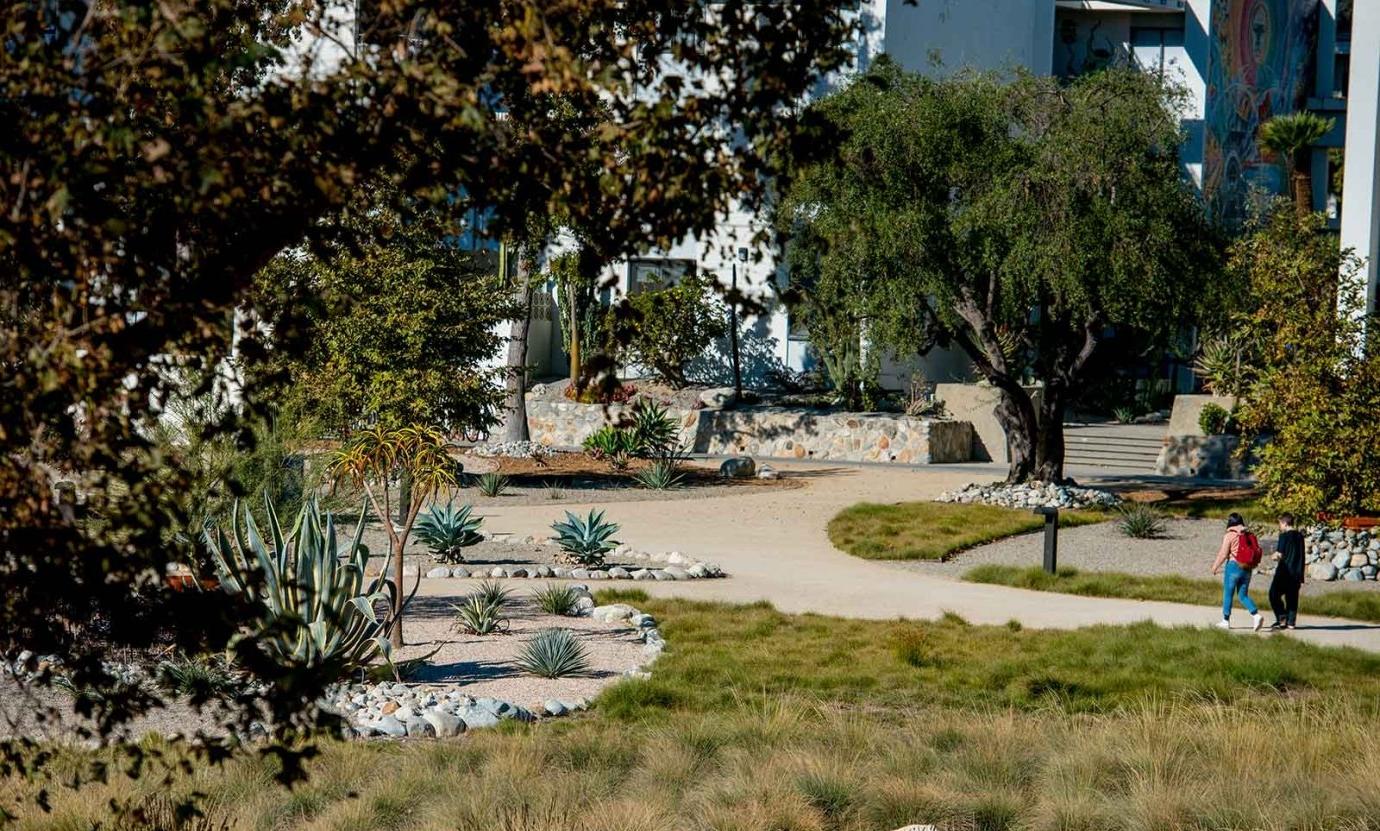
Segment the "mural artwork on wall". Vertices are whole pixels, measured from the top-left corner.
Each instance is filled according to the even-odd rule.
[[[1231,223],[1244,219],[1252,191],[1257,189],[1271,193],[1284,193],[1287,182],[1281,160],[1262,154],[1257,144],[1258,127],[1274,115],[1295,111],[1304,104],[1315,50],[1318,0],[1221,0],[1212,3],[1204,153],[1204,192],[1215,214]]]

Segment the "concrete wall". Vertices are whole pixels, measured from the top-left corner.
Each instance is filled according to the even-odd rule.
[[[977,461],[1009,462],[1009,457],[1006,433],[993,412],[1000,399],[999,390],[987,384],[969,383],[941,383],[936,385],[935,397],[944,403],[946,417],[971,423],[974,431],[972,458]],[[1042,398],[1042,387],[1026,387],[1038,411]]]
[[[1053,38],[1055,6],[1053,0],[926,0],[910,5],[903,0],[886,0],[885,51],[908,69],[935,75],[951,73],[964,67],[983,69],[1005,69],[1022,67],[1038,74],[1049,74],[1051,66],[1050,44]]]
[[[835,413],[765,407],[731,411],[714,409],[672,411],[670,415],[680,425],[679,440],[683,446],[695,452],[716,455],[748,455],[760,458],[772,458],[933,464],[966,462],[972,458],[973,430],[968,422],[924,419],[886,413]],[[578,448],[587,436],[606,425],[620,423],[629,408],[623,405],[588,405],[565,401],[536,400],[529,396],[527,406],[531,439],[551,447]]]

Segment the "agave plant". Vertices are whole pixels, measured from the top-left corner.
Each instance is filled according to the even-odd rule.
[[[510,601],[511,593],[503,584],[495,580],[485,580],[476,585],[475,596],[482,598],[485,602],[500,607],[506,605]]]
[[[588,455],[596,459],[602,459],[609,458],[619,453],[632,454],[637,450],[635,437],[632,432],[609,425],[605,425],[590,435],[583,441],[582,446]]]
[[[662,455],[670,451],[675,443],[677,430],[675,422],[668,416],[666,408],[644,397],[633,405],[631,431],[634,445],[633,452],[639,455],[649,457]]]
[[[1121,515],[1116,524],[1117,530],[1126,537],[1137,539],[1157,539],[1163,537],[1166,531],[1166,526],[1164,518],[1160,513],[1148,505],[1140,504],[1133,504],[1121,510]]]
[[[552,529],[557,532],[556,541],[568,561],[585,566],[593,566],[603,564],[603,554],[620,544],[611,537],[621,526],[604,520],[604,512],[591,509],[587,517],[582,518],[568,511],[564,522],[553,523]]]
[[[552,584],[539,588],[533,595],[538,605],[545,613],[561,616],[572,616],[576,614],[581,593],[569,584]]]
[[[678,458],[668,456],[656,460],[651,465],[635,474],[633,478],[643,487],[654,490],[669,490],[678,488],[684,485],[686,474],[681,470]]]
[[[502,604],[486,600],[483,596],[477,594],[469,597],[459,604],[451,604],[456,614],[454,625],[456,629],[467,633],[481,636],[503,632],[507,629],[508,623],[507,618],[502,615]]]
[[[230,518],[231,537],[219,525],[208,528],[205,538],[223,590],[246,595],[260,604],[261,612],[248,634],[270,658],[285,668],[333,672],[340,677],[363,667],[378,654],[391,664],[391,647],[387,636],[395,614],[407,605],[396,603],[399,588],[380,574],[367,582],[365,574],[369,550],[360,542],[365,525],[363,508],[353,535],[341,550],[332,515],[323,513],[314,499],[304,504],[290,532],[285,534],[270,499],[264,497],[269,536],[266,542],[252,513],[236,502]],[[390,611],[381,617],[376,610],[381,607]]]
[[[483,521],[482,517],[472,515],[472,505],[462,505],[458,510],[452,501],[444,506],[433,505],[430,510],[418,519],[415,531],[417,538],[427,545],[434,558],[441,563],[463,562],[462,549],[474,545],[483,539],[478,530]]]
[[[496,472],[487,472],[477,477],[476,484],[482,494],[488,497],[496,497],[505,492],[509,484],[509,477]]]
[[[589,673],[590,666],[587,651],[569,629],[547,629],[539,632],[524,644],[516,659],[517,667],[529,673],[546,678],[559,678]]]

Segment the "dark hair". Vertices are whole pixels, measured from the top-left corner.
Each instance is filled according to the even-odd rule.
[[[1239,526],[1243,526],[1246,524],[1242,516],[1236,512],[1232,512],[1227,519],[1227,527],[1230,528]]]
[[[1289,512],[1285,512],[1279,515],[1279,522],[1292,526],[1295,522],[1295,516]]]

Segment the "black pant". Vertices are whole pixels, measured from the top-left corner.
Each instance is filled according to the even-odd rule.
[[[1296,623],[1300,587],[1302,581],[1296,577],[1277,570],[1274,576],[1268,592],[1269,601],[1277,620],[1292,625]]]

